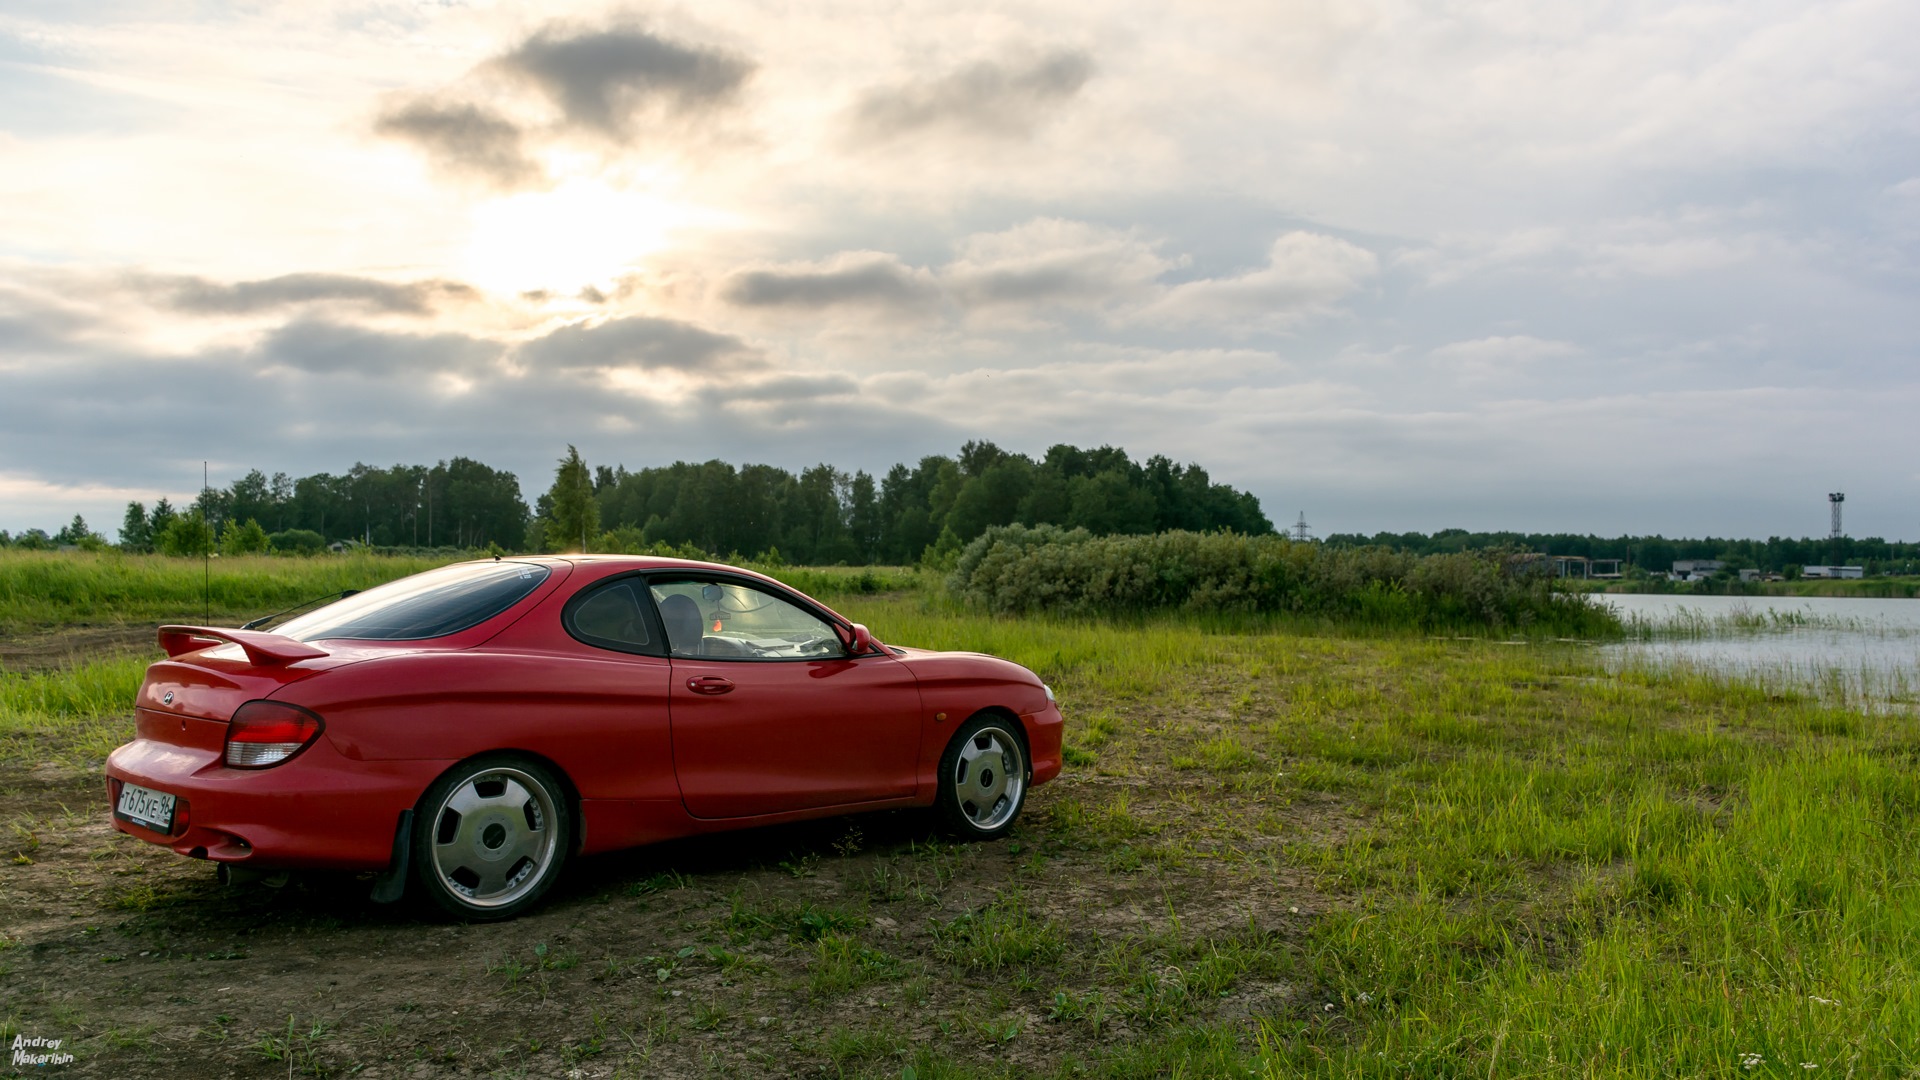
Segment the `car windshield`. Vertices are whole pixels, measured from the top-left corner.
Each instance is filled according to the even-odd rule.
[[[502,561],[454,565],[415,575],[368,590],[285,623],[273,632],[302,641],[338,638],[385,640],[417,640],[446,636],[469,628],[507,609],[531,593],[551,573],[548,567],[533,563]]]

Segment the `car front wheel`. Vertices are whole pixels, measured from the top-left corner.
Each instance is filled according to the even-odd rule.
[[[414,819],[413,864],[423,894],[448,913],[477,922],[513,918],[539,900],[556,879],[570,847],[571,831],[565,792],[554,773],[540,763],[516,756],[495,756],[466,761],[444,775],[427,790]]]
[[[995,839],[1009,832],[1022,807],[1030,775],[1025,746],[1015,723],[993,713],[971,719],[956,734],[941,758],[936,809],[942,823],[949,832],[966,839]]]

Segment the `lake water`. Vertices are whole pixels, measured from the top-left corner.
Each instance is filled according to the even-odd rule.
[[[1920,600],[1844,597],[1749,597],[1606,594],[1599,597],[1629,619],[1639,619],[1659,629],[1652,640],[1605,646],[1602,651],[1615,663],[1649,660],[1692,664],[1769,683],[1844,687],[1848,693],[1880,698],[1906,698],[1920,688]]]

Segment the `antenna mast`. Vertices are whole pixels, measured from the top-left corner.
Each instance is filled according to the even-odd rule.
[[[1846,561],[1842,512],[1845,497],[1844,493],[1835,492],[1828,495],[1831,515],[1830,546],[1830,561],[1836,566]]]
[[[212,541],[211,501],[208,497],[209,479],[208,462],[203,459],[203,485],[200,499],[203,530],[201,534],[206,543],[203,549],[203,624],[210,623],[210,552]]]

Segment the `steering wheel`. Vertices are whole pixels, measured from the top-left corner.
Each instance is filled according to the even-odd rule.
[[[815,637],[795,643],[794,649],[797,655],[826,655],[839,650],[841,645],[837,637],[829,634]]]

